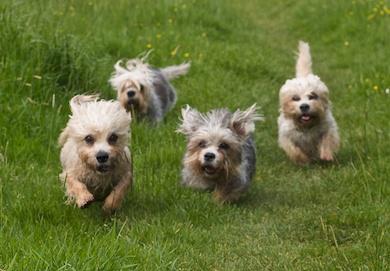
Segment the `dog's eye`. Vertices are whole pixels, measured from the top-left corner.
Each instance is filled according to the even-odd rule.
[[[295,94],[292,98],[293,101],[299,101],[300,99],[300,97],[296,95]]]
[[[108,139],[109,144],[115,144],[117,142],[118,138],[118,136],[114,133],[110,135]]]
[[[144,92],[144,87],[141,83],[140,86],[140,92]]]
[[[229,145],[226,143],[221,143],[219,146],[220,149],[226,149],[224,150],[229,149]]]
[[[206,142],[202,140],[202,142],[201,140],[198,144],[198,147],[203,148],[207,147],[206,146]]]
[[[308,96],[309,100],[314,100],[318,99],[318,95],[314,93],[313,93]]]
[[[89,145],[93,145],[94,141],[95,141],[93,137],[94,136],[88,135],[84,138],[84,141]]]

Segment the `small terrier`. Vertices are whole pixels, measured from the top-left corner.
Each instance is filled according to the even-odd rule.
[[[145,58],[139,59],[133,59],[128,61],[125,68],[121,66],[122,61],[118,61],[114,66],[115,70],[109,81],[116,92],[117,90],[117,97],[120,102],[127,111],[137,115],[141,118],[145,118],[152,122],[157,123],[161,121],[165,115],[176,103],[176,91],[169,81],[187,73],[190,67],[190,63],[184,63],[180,65],[166,67],[161,69],[155,68],[144,62]]]
[[[119,208],[123,199],[132,183],[132,172],[130,151],[127,146],[129,139],[129,128],[131,120],[131,115],[125,111],[118,101],[97,100],[99,96],[95,95],[88,96],[78,95],[71,99],[70,104],[72,114],[65,128],[59,138],[59,143],[62,148],[60,158],[63,170],[59,177],[64,182],[69,203],[75,202],[78,207],[82,208],[94,201],[104,201],[103,211],[109,214]]]
[[[331,111],[331,104],[328,97],[328,89],[318,76],[314,75],[311,68],[312,64],[309,45],[301,40],[299,43],[299,53],[296,65],[296,78],[287,81],[280,90],[280,115],[278,119],[279,135],[279,145],[293,161],[300,164],[304,164],[314,160],[333,161],[334,155],[337,151],[339,147],[339,138],[337,125]]]
[[[256,113],[256,104],[244,111],[238,110],[232,113],[225,109],[219,109],[213,110],[205,114],[200,113],[196,110],[188,106],[182,110],[182,122],[177,131],[185,135],[188,141],[187,148],[183,161],[182,178],[182,184],[189,187],[206,190],[213,190],[214,199],[218,202],[233,202],[238,200],[242,193],[246,191],[255,172],[256,161],[255,146],[253,135],[255,128],[254,122],[263,118]]]

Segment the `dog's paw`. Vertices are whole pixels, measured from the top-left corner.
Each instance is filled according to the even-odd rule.
[[[94,199],[93,195],[89,193],[85,193],[81,195],[76,199],[76,204],[78,207],[79,208],[83,208],[87,207],[89,203],[93,201]]]
[[[334,160],[334,158],[332,152],[328,150],[321,150],[320,157],[321,160],[324,161],[328,161],[330,162]]]

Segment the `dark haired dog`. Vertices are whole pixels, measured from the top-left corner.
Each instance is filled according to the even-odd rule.
[[[233,202],[238,200],[242,193],[246,191],[254,174],[256,165],[255,146],[253,138],[253,134],[255,127],[254,121],[262,119],[256,112],[256,107],[254,105],[245,111],[238,110],[232,113],[225,109],[221,109],[213,110],[205,114],[200,113],[196,110],[190,108],[182,109],[182,123],[177,131],[186,135],[188,141],[187,148],[183,161],[182,180],[182,184],[193,188],[213,190],[214,198],[219,202]]]
[[[130,112],[134,112],[138,117],[147,119],[155,123],[160,122],[168,111],[176,104],[176,91],[169,81],[187,73],[190,67],[190,63],[184,63],[180,65],[176,65],[163,68],[155,68],[144,62],[144,59],[132,59],[127,62],[126,67],[121,66],[121,61],[118,61],[114,67],[115,71],[109,81],[114,89],[117,91],[117,97],[119,101],[126,110]]]

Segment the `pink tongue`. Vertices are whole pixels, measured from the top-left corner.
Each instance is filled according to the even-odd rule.
[[[310,120],[310,116],[302,116],[302,118],[301,116],[302,120],[306,121]]]

